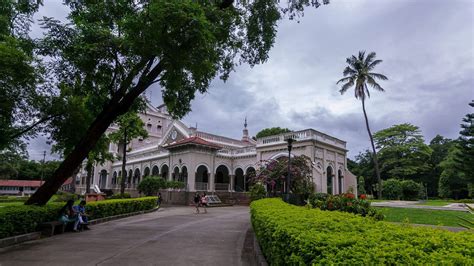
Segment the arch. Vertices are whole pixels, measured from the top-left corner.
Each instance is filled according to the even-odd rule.
[[[195,175],[195,189],[198,190],[207,190],[207,185],[209,177],[209,173],[208,169],[206,165],[199,165],[196,170]]]
[[[101,189],[106,188],[107,180],[107,176],[108,174],[106,170],[104,169],[100,171],[99,180],[99,186]]]
[[[207,169],[208,173],[210,168],[206,163],[200,163],[196,166],[195,171],[196,172],[197,172],[199,167],[203,166]]]
[[[281,152],[279,153],[278,153],[274,155],[269,158],[270,160],[274,160],[278,159],[282,157],[286,157],[286,158],[288,157],[288,153],[286,152]],[[290,156],[291,156],[292,159],[295,156],[292,152]]]
[[[231,169],[227,164],[223,162],[220,162],[215,165],[217,165],[214,170],[214,173],[217,173],[217,169],[222,166],[223,167],[227,168],[227,172],[229,173],[231,172],[230,169]]]
[[[129,169],[127,181],[128,184],[131,184],[133,174],[133,170],[131,169]]]
[[[186,166],[182,166],[181,171],[181,172],[180,176],[179,181],[185,182],[183,183],[187,184],[188,174],[187,168]]]
[[[112,179],[112,185],[118,184],[117,183],[117,171],[114,171]]]
[[[150,169],[147,165],[147,167],[145,167],[143,175],[143,177],[148,177],[150,174]]]
[[[239,167],[235,169],[235,176],[234,180],[235,180],[234,186],[234,190],[238,192],[242,192],[245,191],[245,187],[244,172],[242,168]]]
[[[153,176],[158,176],[159,174],[159,169],[157,165],[154,165],[152,169],[151,174]]]
[[[254,167],[252,166],[248,166],[245,172],[245,191],[249,191],[252,184],[252,178],[256,173],[256,171]]]
[[[338,188],[339,194],[342,194],[343,192],[343,187],[344,177],[341,170],[339,168],[338,173]]]
[[[179,178],[179,167],[177,166],[175,166],[173,170],[172,176],[172,180],[175,181],[177,181]]]
[[[140,169],[138,168],[136,168],[134,172],[133,179],[133,184],[138,184],[140,181]]]
[[[222,164],[216,168],[215,181],[215,183],[229,183],[229,169],[226,165]]]
[[[168,178],[168,176],[169,168],[167,164],[162,164],[160,172],[161,172],[161,177],[165,179],[166,181]]]
[[[333,176],[334,176],[333,172],[333,168],[330,166],[328,166],[326,170],[327,184],[327,194],[333,194]]]

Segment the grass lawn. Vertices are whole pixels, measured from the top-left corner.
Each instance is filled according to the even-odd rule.
[[[0,202],[0,207],[5,206],[13,206],[22,205],[25,203],[23,202],[17,201],[19,202]]]
[[[407,208],[394,208],[384,207],[382,208],[376,208],[381,211],[381,213],[385,215],[384,221],[395,222],[405,222],[407,218],[409,223],[420,224],[442,225],[445,226],[455,226],[459,227],[460,219],[457,217],[463,217],[471,220],[473,215],[467,212],[454,211],[434,210],[421,209]]]
[[[442,200],[429,200],[422,202],[416,205],[434,206],[444,206],[450,204],[455,203],[454,201]]]

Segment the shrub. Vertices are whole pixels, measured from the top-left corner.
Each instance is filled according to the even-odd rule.
[[[266,197],[266,191],[263,185],[259,183],[255,183],[250,189],[250,195],[251,201],[252,201],[264,198]]]
[[[258,241],[267,260],[270,265],[309,265],[313,264],[326,265],[344,264],[351,265],[372,265],[376,264],[391,265],[429,265],[433,264],[474,265],[474,234],[467,232],[461,232],[457,233],[429,228],[408,226],[376,221],[348,213],[323,211],[316,209],[310,209],[289,205],[278,199],[262,199],[251,203],[251,221]]]
[[[29,206],[25,205],[15,206],[9,206],[0,208],[0,238],[23,234],[33,232],[38,229],[38,225],[44,222],[53,221],[58,219],[59,210],[64,206],[64,203],[52,203],[44,206]],[[86,205],[86,212],[90,215],[90,219],[94,219],[121,214],[122,214],[151,209],[155,207],[157,198],[155,197],[144,197],[146,198],[123,199],[108,200],[95,202],[91,202]]]
[[[423,188],[421,185],[412,180],[405,180],[401,181],[402,194],[402,198],[405,200],[415,200],[419,199],[420,193],[420,192]]]
[[[184,189],[186,187],[186,183],[180,181],[176,181],[170,180],[172,181],[167,181],[166,184],[166,188],[179,189]]]
[[[397,200],[401,199],[402,195],[402,188],[401,181],[397,179],[391,178],[393,179],[384,180],[382,184],[383,191],[382,196],[383,194],[384,199]]]
[[[362,199],[357,199],[354,194],[349,193],[338,195],[330,195],[323,193],[315,193],[309,197],[308,204],[313,208],[317,208],[322,210],[347,212],[357,214],[363,216],[370,216],[378,220],[383,220],[383,215],[375,210],[375,209],[370,207],[370,202]]]
[[[131,195],[128,193],[122,193],[124,194],[117,193],[119,194],[114,194],[111,196],[107,197],[107,199],[122,199],[131,198]]]
[[[73,194],[74,193],[64,192],[59,191],[56,193],[56,197],[51,201],[56,202],[67,202],[68,200],[72,200],[76,201],[79,199],[79,195]]]
[[[148,196],[156,195],[158,193],[160,189],[167,188],[167,181],[164,179],[160,177],[154,176],[148,176],[150,177],[146,177],[139,183],[138,187],[137,187],[140,193],[143,193]]]

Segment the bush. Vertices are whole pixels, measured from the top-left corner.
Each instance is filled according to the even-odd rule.
[[[79,199],[79,195],[77,195],[72,193],[59,191],[56,193],[56,197],[55,197],[51,200],[54,202],[66,202],[69,200],[77,201]]]
[[[29,233],[37,230],[39,224],[50,221],[54,221],[58,219],[59,211],[64,205],[64,203],[53,203],[43,206],[29,206],[25,205],[15,206],[9,206],[0,208],[0,238]],[[148,210],[154,208],[156,205],[157,197],[146,197],[144,198],[124,199],[108,200],[95,202],[91,202],[86,205],[86,212],[90,215],[90,219],[94,219],[139,211]]]
[[[415,200],[419,199],[420,193],[420,191],[424,188],[419,184],[417,183],[412,180],[404,180],[402,181],[401,182],[402,194],[402,198],[405,200]]]
[[[384,180],[382,184],[382,189],[383,187],[382,194],[384,199],[394,200],[398,200],[401,199],[402,195],[402,185],[400,180],[392,178],[393,179]]]
[[[111,195],[110,197],[107,197],[107,199],[122,199],[131,198],[131,195],[130,194],[125,192],[126,193],[120,194],[121,193]]]
[[[383,215],[378,212],[373,208],[370,207],[370,202],[366,200],[362,199],[357,199],[354,194],[349,193],[338,195],[330,195],[323,193],[315,193],[309,197],[308,204],[313,208],[317,208],[322,210],[335,211],[339,211],[357,214],[363,216],[369,216],[374,218],[377,220],[383,220]]]
[[[140,193],[143,193],[148,196],[156,195],[158,193],[160,189],[167,188],[167,181],[164,179],[160,177],[154,176],[148,176],[150,177],[146,177],[139,183],[138,187],[137,187]]]
[[[257,183],[252,186],[251,185],[250,191],[250,195],[251,201],[252,201],[264,198],[266,197],[266,191],[263,185],[258,183]]]
[[[285,203],[278,199],[262,199],[251,203],[251,221],[258,241],[267,260],[270,265],[309,265],[313,264],[324,265],[344,264],[353,265],[428,265],[433,264],[474,265],[474,234],[466,232],[457,233],[429,228],[408,226],[376,221],[349,213],[324,211],[294,206]]]

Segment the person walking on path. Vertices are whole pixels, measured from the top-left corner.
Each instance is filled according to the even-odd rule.
[[[201,198],[201,203],[203,207],[205,212],[203,213],[207,213],[208,199],[207,195],[205,194],[207,193],[203,193],[202,197]]]
[[[161,207],[162,197],[161,192],[159,192],[157,196],[157,203],[159,209]]]
[[[196,209],[196,210],[195,214],[199,214],[200,213],[199,208],[200,202],[201,204],[201,199],[200,195],[196,192],[194,196],[194,202]]]

